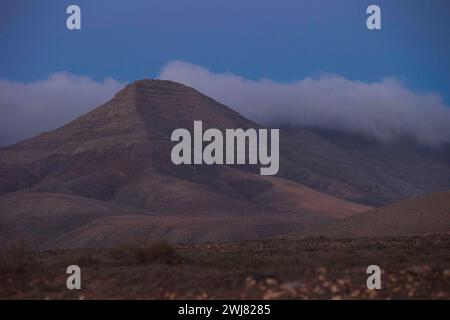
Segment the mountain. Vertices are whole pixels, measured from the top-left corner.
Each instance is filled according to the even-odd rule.
[[[237,113],[195,90],[174,82],[144,80],[135,82],[117,93],[112,100],[58,129],[0,150],[0,188],[2,195],[0,199],[0,241],[5,247],[20,236],[37,247],[107,245],[133,237],[163,237],[178,241],[220,241],[264,237],[279,233],[297,230],[304,226],[363,211],[369,207],[315,191],[296,182],[278,178],[259,176],[256,166],[215,166],[173,165],[170,159],[171,144],[170,135],[175,128],[191,128],[194,120],[202,120],[205,127],[224,128],[261,128]],[[300,193],[304,194],[305,206],[297,198]],[[310,196],[315,201],[307,201]]]
[[[355,215],[344,220],[336,221],[318,228],[314,228],[289,236],[296,238],[302,237],[321,236],[336,238],[392,237],[434,233],[450,233],[450,191],[433,193],[424,196],[402,200],[396,203]]]
[[[192,128],[194,120],[202,120],[204,128],[263,128],[257,124],[244,118],[240,114],[193,89],[175,82],[155,80],[139,80],[125,87],[108,102],[62,127],[0,150],[0,243],[5,247],[19,237],[40,248],[110,245],[131,238],[165,238],[177,241],[219,241],[252,239],[294,232],[366,211],[376,206],[407,197],[438,190],[450,189],[450,166],[447,148],[429,149],[418,146],[412,142],[387,145],[339,133],[303,128],[280,128],[280,173],[276,176],[259,176],[259,165],[231,166],[217,166],[173,165],[170,159],[172,130],[179,128]]]

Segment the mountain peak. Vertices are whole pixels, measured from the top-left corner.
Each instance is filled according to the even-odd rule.
[[[119,115],[128,115],[132,114],[137,115],[147,126],[169,134],[174,128],[185,127],[191,127],[194,120],[203,120],[207,126],[218,128],[234,128],[236,125],[244,128],[257,125],[244,118],[236,112],[211,98],[192,88],[183,84],[174,81],[154,79],[141,79],[133,82],[127,85],[115,95],[113,99],[101,110],[106,113],[106,117],[113,117]]]
[[[194,89],[177,82],[172,81],[168,80],[150,79],[140,79],[142,80],[137,80],[125,86],[123,89],[116,93],[115,98],[125,97],[130,96],[136,96],[155,93],[190,93],[194,93],[201,94]]]

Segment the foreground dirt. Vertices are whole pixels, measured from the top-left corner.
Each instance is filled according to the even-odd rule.
[[[324,238],[315,238],[299,240],[271,240],[218,244],[187,245],[173,246],[166,243],[151,243],[129,244],[110,249],[92,249],[57,251],[33,253],[19,245],[0,255],[0,299],[116,299],[121,298],[144,299],[364,299],[450,299],[450,234],[395,238],[336,240]],[[72,264],[80,265],[82,272],[82,290],[69,291],[66,287],[66,267]],[[379,265],[382,270],[382,290],[368,290],[366,286],[366,267],[373,264]]]

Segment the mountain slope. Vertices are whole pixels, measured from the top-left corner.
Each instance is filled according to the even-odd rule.
[[[402,199],[450,189],[450,145],[445,145],[430,147],[420,145],[406,138],[384,143],[372,140],[356,135],[352,135],[340,132],[317,129],[282,128],[283,136],[287,138],[283,140],[279,150],[289,150],[282,155],[286,158],[297,165],[291,166],[281,166],[280,174],[320,191],[354,201],[374,206],[379,206],[394,202]]]

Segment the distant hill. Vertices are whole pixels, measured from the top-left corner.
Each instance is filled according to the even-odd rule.
[[[295,234],[290,235],[289,238],[294,238],[316,236],[323,236],[337,238],[385,237],[414,235],[432,233],[450,233],[450,191],[434,193],[419,197],[403,200],[396,203],[355,215],[347,219],[333,222],[329,224],[314,228]]]

